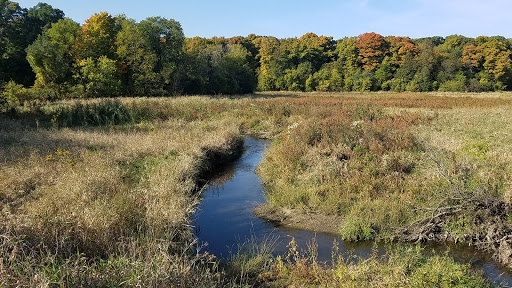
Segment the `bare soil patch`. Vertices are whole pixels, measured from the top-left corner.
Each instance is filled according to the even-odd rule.
[[[328,215],[323,215],[321,214],[308,212],[304,210],[293,208],[284,208],[272,206],[271,204],[264,204],[255,208],[254,213],[256,217],[272,223],[279,226],[284,226],[296,229],[310,230],[311,231],[335,234],[339,233],[339,226],[340,228],[342,218],[340,216]]]

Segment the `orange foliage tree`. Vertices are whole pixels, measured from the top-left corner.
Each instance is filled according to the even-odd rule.
[[[420,51],[416,44],[415,45],[409,37],[402,37],[390,36],[385,39],[389,42],[390,63],[398,66],[404,63],[406,56],[409,55],[416,59]]]
[[[468,66],[471,71],[475,68],[479,68],[482,66],[483,58],[482,47],[473,45],[468,45],[463,47],[463,57],[462,59],[464,63]]]
[[[363,69],[368,70],[373,70],[379,67],[388,49],[387,48],[388,44],[383,36],[376,33],[372,32],[370,33],[365,33],[358,36],[357,41],[357,45],[363,66]]]

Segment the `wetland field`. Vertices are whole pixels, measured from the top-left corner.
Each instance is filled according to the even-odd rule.
[[[0,115],[0,287],[399,287],[508,287],[512,267],[512,188],[510,181],[512,169],[512,93],[329,93],[261,92],[242,96],[196,96],[161,98],[119,98],[26,103]],[[202,241],[227,232],[214,230],[217,223],[230,223],[222,213],[201,221],[201,213],[211,209],[228,209],[232,198],[211,199],[210,185],[226,185],[236,172],[229,173],[231,163],[244,157],[245,143],[265,138],[260,159],[245,172],[255,172],[259,179],[241,183],[237,188],[244,194],[255,180],[264,190],[247,215],[270,227],[310,231],[314,237],[303,243],[294,237],[285,238],[285,248],[277,246],[272,234],[240,238],[229,254]],[[491,277],[468,259],[461,260],[447,252],[431,252],[431,246],[470,247],[482,255],[504,275]],[[365,256],[341,253],[341,247],[358,243],[372,243]],[[328,243],[326,256],[319,257],[326,245],[314,232],[331,234],[341,242]],[[214,204],[204,207],[202,201]]]

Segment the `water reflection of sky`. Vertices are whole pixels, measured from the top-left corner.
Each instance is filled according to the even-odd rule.
[[[253,213],[255,207],[265,202],[261,180],[254,172],[257,166],[261,161],[265,150],[270,144],[266,141],[246,138],[244,145],[246,150],[239,160],[224,169],[211,180],[208,187],[204,192],[203,199],[195,215],[194,225],[200,244],[207,243],[206,250],[220,257],[225,258],[229,257],[231,252],[236,252],[238,245],[243,242],[255,238],[259,241],[267,241],[274,242],[274,254],[283,256],[288,250],[287,244],[294,238],[300,250],[307,250],[313,239],[318,246],[318,260],[327,262],[331,262],[333,244],[336,240],[341,255],[367,258],[375,252],[380,255],[384,254],[386,250],[384,244],[376,245],[371,242],[342,242],[333,235],[302,230],[290,229],[283,227],[275,227],[271,224],[255,217]],[[429,253],[434,250],[439,253],[449,250],[448,255],[461,262],[470,263],[475,267],[482,269],[484,275],[496,284],[504,284],[507,288],[512,281],[512,275],[507,268],[494,262],[488,255],[475,250],[471,247],[450,246],[430,244],[425,246],[425,252]]]

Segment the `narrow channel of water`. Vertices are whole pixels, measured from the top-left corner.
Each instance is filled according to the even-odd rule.
[[[244,142],[245,151],[240,158],[212,179],[208,187],[204,192],[204,197],[195,215],[194,225],[199,242],[206,245],[205,249],[219,257],[224,258],[229,257],[231,252],[236,252],[239,244],[249,239],[275,239],[274,251],[275,255],[284,255],[288,250],[287,245],[293,237],[296,241],[300,249],[307,249],[307,245],[315,238],[318,248],[318,260],[323,261],[330,261],[334,241],[337,241],[340,253],[368,258],[376,248],[381,254],[385,250],[381,247],[374,248],[374,244],[370,242],[345,242],[330,234],[277,227],[254,216],[253,212],[255,207],[265,202],[263,187],[260,179],[254,172],[262,159],[269,142],[248,137]],[[505,267],[492,260],[489,256],[470,247],[462,246],[426,245],[425,251],[435,250],[438,254],[447,251],[448,255],[461,262],[470,263],[484,272],[485,277],[497,284],[508,287],[512,284],[512,273]]]

